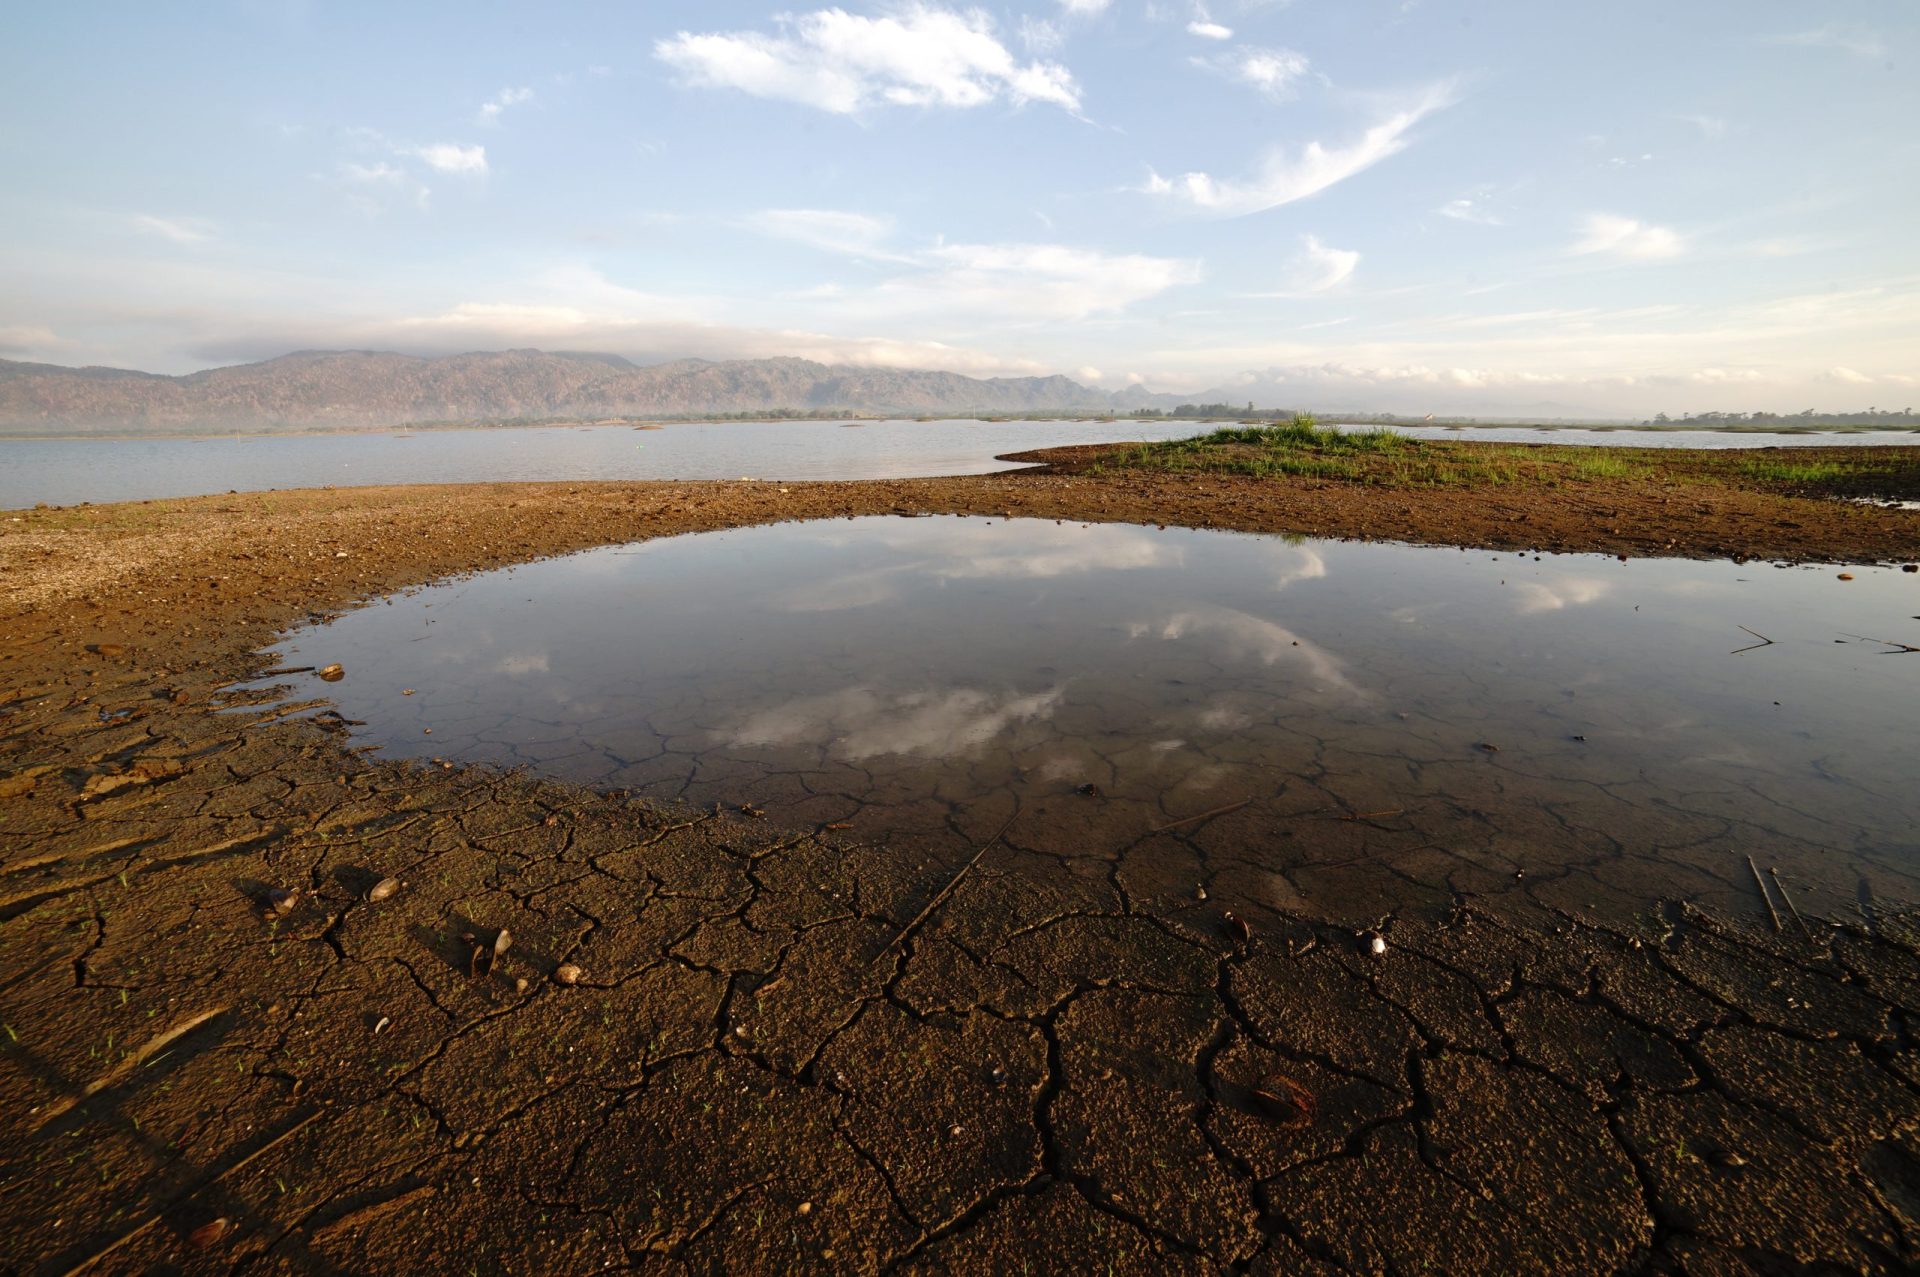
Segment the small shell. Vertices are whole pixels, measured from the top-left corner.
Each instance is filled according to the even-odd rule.
[[[396,878],[388,877],[380,880],[367,890],[365,898],[369,903],[378,903],[392,897],[400,888],[401,884]]]
[[[273,911],[283,915],[291,912],[299,904],[300,894],[296,889],[273,887],[268,890],[268,902]]]
[[[341,664],[336,663],[328,665],[317,671],[317,677],[324,681],[337,682],[344,678],[344,670]]]
[[[1372,934],[1368,939],[1367,950],[1372,956],[1379,957],[1384,956],[1387,950],[1387,944],[1383,937],[1377,934]]]
[[[229,1220],[224,1217],[218,1217],[192,1230],[187,1236],[186,1241],[193,1249],[200,1250],[206,1249],[217,1243],[224,1237],[231,1227]]]
[[[495,960],[494,951],[486,946],[474,945],[471,951],[469,962],[470,975],[476,979],[487,977],[493,969]]]
[[[391,1018],[382,1014],[374,1025],[372,1031],[374,1035],[378,1035],[391,1025]]]
[[[1204,902],[1209,898],[1208,893],[1204,885],[1197,885],[1195,891],[1195,900]]]
[[[496,958],[504,955],[511,946],[512,938],[509,930],[503,927],[497,933],[493,945],[493,953]]]
[[[575,964],[569,963],[561,963],[553,973],[553,981],[566,987],[578,984],[584,974],[582,968]]]
[[[1250,939],[1251,933],[1250,925],[1243,919],[1231,911],[1224,911],[1222,917],[1223,922],[1229,934],[1237,940],[1243,943]]]

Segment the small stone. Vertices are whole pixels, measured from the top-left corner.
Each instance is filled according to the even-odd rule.
[[[957,1138],[964,1134],[964,1128],[957,1124],[950,1127],[948,1133],[950,1137]]]
[[[517,977],[515,981],[515,988],[516,992],[525,993],[529,987],[529,983],[526,977]]]
[[[344,678],[344,670],[342,665],[338,663],[328,664],[317,672],[317,677],[324,681],[337,682]]]
[[[990,1079],[995,1086],[1005,1086],[1010,1078],[1007,1071],[1003,1068],[996,1066],[990,1072]]]
[[[1209,898],[1208,893],[1204,885],[1197,885],[1195,891],[1195,899],[1198,901],[1205,901]]]
[[[1850,581],[1855,579],[1853,574],[1846,572],[1837,573],[1837,579],[1843,581]]]
[[[271,887],[268,892],[268,902],[273,911],[283,915],[291,912],[298,904],[301,894],[296,890],[279,887]]]
[[[584,974],[582,968],[575,964],[569,963],[563,963],[558,966],[552,975],[555,982],[564,986],[573,986],[578,984]]]
[[[370,903],[378,903],[387,899],[397,893],[401,885],[397,879],[388,876],[375,883],[366,893],[365,899]]]
[[[810,1214],[813,1208],[811,1201],[802,1201],[797,1208],[798,1213],[804,1216]]]
[[[1387,950],[1387,945],[1383,937],[1375,934],[1369,938],[1367,946],[1368,952],[1375,957],[1384,956]]]
[[[745,1024],[737,1026],[734,1030],[734,1034],[737,1038],[744,1039],[750,1037],[750,1030]]]

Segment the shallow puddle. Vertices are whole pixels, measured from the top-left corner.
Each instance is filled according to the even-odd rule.
[[[901,841],[929,860],[956,861],[1016,814],[1003,854],[1111,879],[1133,895],[1243,900],[1356,917],[1517,888],[1552,906],[1640,908],[1661,897],[1733,898],[1759,908],[1746,858],[1780,870],[1803,907],[1833,915],[1881,892],[1914,898],[1920,800],[1913,754],[1920,657],[1920,577],[1890,569],[1785,569],[1759,564],[1522,555],[1033,520],[863,518],[703,534],[605,549],[417,591],[293,634],[278,652],[287,665],[345,667],[340,682],[291,677],[293,699],[329,696],[361,742],[400,756],[507,765],[790,827],[840,826],[846,839]]]

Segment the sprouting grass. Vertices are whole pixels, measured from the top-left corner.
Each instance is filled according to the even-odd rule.
[[[1446,440],[1417,440],[1384,428],[1348,432],[1321,427],[1308,415],[1280,425],[1236,425],[1187,439],[1122,447],[1094,458],[1092,470],[1241,475],[1271,479],[1299,479],[1396,487],[1443,487],[1562,486],[1598,483],[1647,482],[1674,485],[1738,487],[1812,496],[1861,495],[1896,497],[1920,494],[1920,460],[1913,449],[1856,449],[1842,456],[1796,457],[1756,456],[1753,452],[1534,444],[1501,444]]]

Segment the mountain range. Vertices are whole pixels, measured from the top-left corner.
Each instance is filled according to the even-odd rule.
[[[793,357],[717,362],[690,359],[641,366],[618,356],[523,349],[429,357],[372,351],[304,351],[258,362],[173,376],[101,367],[78,368],[0,360],[0,433],[27,434],[375,427],[431,422],[536,420],[844,410],[872,414],[1008,414],[1080,410],[1104,412],[1156,403],[1168,396],[1095,390],[1063,376],[978,379],[940,371],[832,366]]]

